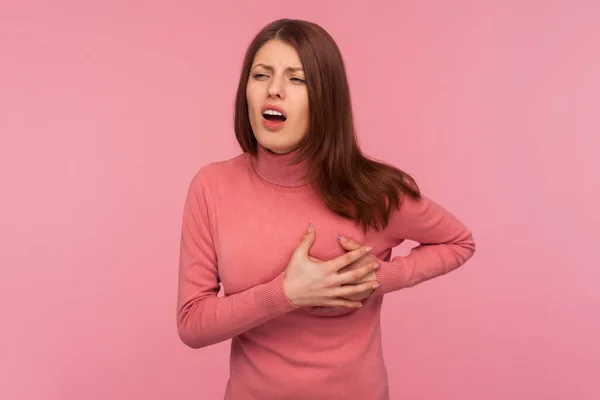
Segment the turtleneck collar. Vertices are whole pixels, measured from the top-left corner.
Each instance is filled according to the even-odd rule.
[[[299,151],[299,148],[284,154],[277,154],[272,152],[259,143],[257,145],[257,155],[251,157],[253,166],[257,174],[265,181],[274,185],[290,188],[297,188],[306,186],[309,182],[303,176],[307,167],[307,162],[306,160],[297,165],[292,163]]]

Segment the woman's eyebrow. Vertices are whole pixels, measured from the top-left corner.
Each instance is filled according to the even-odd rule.
[[[263,68],[272,72],[275,69],[271,66],[266,64],[260,63],[258,63],[251,68],[253,69],[259,67],[263,67]],[[288,67],[287,66],[286,71],[295,72],[303,72],[303,68],[301,67]]]

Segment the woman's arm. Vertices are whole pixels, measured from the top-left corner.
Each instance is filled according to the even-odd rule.
[[[283,273],[270,282],[253,287],[245,291],[226,297],[216,297],[220,289],[216,253],[210,227],[210,215],[207,199],[206,185],[201,170],[192,180],[185,203],[183,217],[180,249],[177,312],[177,323],[179,336],[184,343],[193,348],[205,347],[231,338],[276,317],[299,308],[290,302],[284,292]]]
[[[405,239],[415,241],[421,244],[412,250],[408,256],[396,256],[388,262],[380,261],[382,265],[376,272],[377,280],[383,285],[372,294],[375,296],[414,286],[420,283],[452,271],[462,265],[473,256],[475,249],[475,244],[472,234],[467,227],[452,214],[425,196],[418,200],[414,200],[404,196],[400,210],[391,213],[387,233],[400,242]]]

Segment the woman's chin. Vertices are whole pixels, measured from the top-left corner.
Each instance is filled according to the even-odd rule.
[[[268,132],[261,132],[256,136],[259,143],[265,148],[276,154],[285,154],[290,152],[296,149],[301,144],[295,141],[291,142],[283,137],[274,137],[274,133],[266,131]]]

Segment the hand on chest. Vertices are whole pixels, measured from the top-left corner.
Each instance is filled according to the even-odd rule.
[[[310,256],[326,261],[339,257],[346,252],[339,243],[338,236],[343,235],[377,248],[378,243],[366,243],[367,239],[375,241],[373,234],[365,236],[359,226],[324,209],[317,209],[307,216],[292,207],[282,207],[282,210],[256,210],[252,213],[238,213],[236,218],[228,218],[220,221],[218,233],[217,248],[219,274],[227,295],[237,293],[270,281],[285,270],[294,250],[298,247],[309,222],[313,223],[316,234],[315,240],[309,252]],[[232,212],[226,215],[233,216]]]

